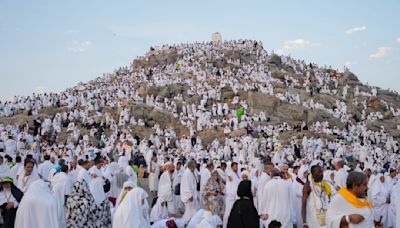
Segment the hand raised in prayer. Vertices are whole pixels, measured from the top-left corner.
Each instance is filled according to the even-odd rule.
[[[364,219],[365,218],[361,215],[357,214],[353,214],[349,215],[349,221],[354,224],[358,224],[362,222]]]
[[[14,203],[12,202],[8,202],[6,206],[7,211],[8,210],[14,208]]]

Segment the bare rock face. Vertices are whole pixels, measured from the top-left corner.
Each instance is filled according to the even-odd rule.
[[[225,86],[221,91],[222,100],[226,102],[227,100],[232,99],[236,96],[235,95],[231,87],[229,86]]]
[[[263,111],[267,114],[271,114],[275,112],[276,111],[278,106],[281,103],[279,99],[273,96],[268,95],[260,93],[261,92],[249,92],[248,95],[248,101],[247,101],[249,105],[253,110],[254,112],[258,112]]]
[[[152,68],[161,65],[175,64],[179,56],[178,55],[176,50],[172,49],[168,51],[164,51],[160,53],[150,53],[146,58],[142,59],[136,59],[134,60],[132,65],[136,68],[141,67],[147,67]]]
[[[386,111],[383,116],[384,116],[385,121],[386,120],[391,119],[394,117],[392,112],[390,111]]]
[[[335,105],[336,101],[338,98],[335,96],[328,94],[317,94],[314,96],[309,98],[308,101],[312,100],[311,99],[315,102],[313,103],[317,103],[317,102],[322,104],[327,108],[331,108]]]
[[[278,107],[278,108],[274,116],[278,117],[282,120],[284,120],[287,122],[293,122],[291,121],[299,122],[306,121],[307,117],[307,113],[305,108],[301,106],[295,105],[291,105],[286,103],[282,103],[282,105]]]
[[[386,108],[385,109],[385,105],[380,101],[378,97],[369,97],[367,103],[367,105],[368,109],[374,112],[380,112],[384,113]]]
[[[344,128],[344,124],[338,119],[332,116],[326,112],[321,110],[306,110],[307,114],[307,124],[310,125],[318,121],[320,122],[327,121],[329,122],[331,126],[336,126],[340,128]]]
[[[268,63],[266,64],[276,65],[274,66],[281,67],[282,63],[282,61],[281,57],[275,54],[274,54],[270,56],[269,56],[266,62]]]
[[[342,78],[344,79],[348,79],[346,80],[352,81],[359,82],[359,81],[358,77],[351,72],[347,71],[348,72],[343,73]]]

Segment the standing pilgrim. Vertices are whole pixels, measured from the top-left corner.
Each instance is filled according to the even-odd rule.
[[[136,228],[150,228],[150,223],[148,220],[148,209],[147,200],[148,194],[141,188],[137,187],[127,193],[125,198],[117,209],[113,218],[113,222],[112,227],[115,228],[123,227]]]
[[[224,211],[224,195],[223,197],[224,189],[225,188],[223,182],[218,173],[215,169],[212,173],[211,178],[209,178],[204,188],[203,195],[202,193],[203,201],[204,205],[205,205],[207,210],[211,211],[214,215],[217,215],[222,218]]]
[[[342,160],[340,160],[335,163],[335,170],[336,170],[334,178],[335,182],[339,187],[339,188],[343,188],[346,187],[346,182],[348,174],[348,173],[344,167],[344,161]]]
[[[104,161],[101,157],[95,160],[95,165],[89,171],[92,179],[91,180],[89,186],[94,199],[96,205],[95,222],[95,227],[100,228],[105,228],[111,226],[111,213],[110,206],[105,194],[104,189],[104,182],[100,168],[103,166]]]
[[[282,179],[280,176],[280,171],[274,168],[271,172],[272,179],[264,186],[263,193],[263,197],[262,201],[261,206],[258,211],[260,216],[263,221],[265,228],[274,220],[280,222],[282,225],[282,227],[291,227],[293,223],[292,211],[287,207],[292,205],[291,200],[290,185],[288,185],[287,181]]]
[[[372,203],[374,207],[373,209],[374,213],[374,217],[375,221],[381,221],[384,226],[384,227],[388,227],[388,212],[390,200],[389,190],[385,185],[385,178],[383,174],[378,174],[378,175],[372,187],[371,193]]]
[[[306,184],[308,175],[308,166],[304,165],[302,165],[299,169],[298,174],[295,180],[292,185],[292,193],[293,199],[292,203],[293,203],[292,207],[295,218],[297,228],[298,227],[302,227],[303,225],[303,220],[301,216],[301,211],[303,191],[304,185]]]
[[[206,167],[201,173],[200,182],[200,195],[203,195],[204,191],[204,189],[208,181],[211,176],[211,172],[213,171],[214,167],[213,163],[212,161],[208,161]],[[200,201],[202,205],[201,205],[204,209],[207,206],[201,197]]]
[[[161,175],[158,187],[158,195],[157,203],[161,203],[159,204],[165,203],[167,204],[168,212],[172,217],[175,213],[175,204],[173,196],[174,195],[173,186],[173,180],[174,166],[171,162],[167,162],[164,166],[165,167],[165,171]]]
[[[23,196],[23,194],[13,183],[13,179],[6,177],[1,180],[0,193],[0,202],[1,214],[3,218],[3,228],[13,228],[15,220],[17,209],[21,200]]]
[[[271,180],[271,179],[270,175],[271,171],[274,167],[273,163],[269,163],[271,162],[265,164],[264,169],[260,176],[258,184],[257,195],[258,201],[258,205],[255,206],[260,210],[262,202],[261,200],[263,197],[263,189],[267,182]]]
[[[127,181],[125,182],[124,182],[123,186],[119,195],[116,201],[115,208],[115,209],[118,208],[118,207],[122,202],[126,196],[126,194],[134,188],[137,186],[131,181]]]
[[[303,224],[303,227],[326,227],[326,211],[333,191],[331,187],[323,178],[323,168],[317,165],[313,165],[311,169],[311,176],[305,185],[303,190],[302,207],[301,212]]]
[[[74,182],[72,193],[68,198],[66,202],[66,228],[80,228],[93,227],[95,223],[94,219],[95,219],[96,208],[92,194],[90,192],[88,185],[84,180]]]
[[[59,217],[58,204],[56,199],[52,193],[47,183],[40,179],[35,180],[37,181],[32,182],[29,188],[24,195],[21,201],[18,209],[16,215],[15,224],[15,228],[51,227],[52,228],[61,228],[59,221]]]
[[[59,209],[60,213],[61,211],[59,220],[62,227],[65,227],[65,210],[64,206],[66,201],[67,196],[71,194],[72,188],[72,184],[67,174],[68,170],[68,166],[64,165],[60,166],[56,164],[56,173],[52,179],[51,178],[51,183],[52,189],[55,195],[58,202]]]
[[[366,196],[366,192],[368,187],[368,178],[364,173],[354,171],[349,173],[346,184],[348,188],[341,188],[338,192],[332,199],[331,203],[328,207],[326,216],[327,228],[348,227],[370,228],[377,227],[383,227],[381,226],[375,226],[374,221],[372,206],[369,202]]]
[[[187,162],[187,167],[183,174],[181,184],[181,199],[185,206],[185,213],[183,214],[183,218],[185,222],[187,225],[191,218],[196,212],[199,208],[199,190],[201,190],[197,187],[200,185],[195,173],[196,164],[194,160],[191,160]]]
[[[234,204],[230,213],[228,221],[227,227],[238,228],[257,228],[260,226],[258,213],[254,205],[253,201],[253,197],[251,189],[251,181],[247,180],[242,180],[238,187],[237,194],[239,198]]]
[[[150,162],[150,166],[149,183],[149,189],[151,193],[155,196],[157,195],[157,192],[156,192],[158,188],[159,180],[160,169],[159,165],[157,161],[157,156],[158,155],[154,154],[153,155]]]
[[[28,159],[26,159],[24,165],[24,170],[23,174],[18,177],[17,182],[17,187],[24,193],[26,193],[29,188],[30,185],[35,181],[39,179],[38,173],[34,171],[34,163],[32,160]]]
[[[238,170],[238,164],[234,161],[231,165],[231,170],[227,175],[226,185],[225,194],[226,195],[225,200],[225,210],[223,218],[223,227],[226,228],[231,210],[237,198],[237,192],[238,186],[240,182],[240,176]]]

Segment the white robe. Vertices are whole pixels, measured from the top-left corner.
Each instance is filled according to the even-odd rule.
[[[148,195],[143,189],[139,188],[135,188],[127,193],[124,199],[120,205],[116,210],[113,219],[113,224],[112,224],[114,228],[120,227],[139,228],[150,228],[150,223],[146,217],[148,217],[148,212],[146,208],[147,199]],[[143,206],[142,201],[144,201],[144,205]]]
[[[149,175],[149,190],[152,191],[156,191],[158,189],[159,179],[160,169],[159,165],[155,162],[151,162],[151,169],[152,169],[154,169],[154,173],[151,171]]]
[[[200,195],[203,195],[204,189],[206,185],[208,180],[211,176],[211,171],[210,173],[209,169],[205,168],[201,174],[200,181]],[[201,204],[203,204],[202,199],[200,199]]]
[[[349,228],[374,228],[373,214],[372,209],[367,207],[361,208],[356,208],[351,204],[343,197],[339,194],[336,194],[332,199],[330,204],[327,209],[326,220],[327,228],[336,228],[340,227],[340,222],[343,217],[344,216],[352,214],[358,214],[363,215],[364,219],[361,223],[357,224],[349,224]]]
[[[6,177],[10,177],[10,169],[7,165],[3,163],[4,164],[0,165],[0,178],[2,179]]]
[[[274,177],[266,184],[263,190],[263,197],[262,202],[263,200],[262,206],[259,210],[259,214],[263,215],[264,214],[268,214],[268,219],[262,221],[267,228],[270,222],[274,220],[280,221],[283,227],[291,227],[294,221],[291,210],[287,207],[292,207],[291,199],[290,186],[287,181],[284,180],[279,177]]]
[[[51,192],[47,183],[42,180],[38,179],[32,183],[29,189],[24,196],[21,201],[18,209],[16,215],[15,224],[15,228],[22,228],[45,227],[60,228],[59,219],[59,214],[57,200]]]
[[[158,198],[162,204],[162,202],[167,202],[168,208],[168,212],[172,214],[175,214],[175,204],[173,195],[173,189],[172,176],[171,178],[168,171],[164,171],[160,178],[159,184],[158,187],[158,194],[157,192]]]
[[[137,184],[137,175],[133,168],[132,167],[128,165],[125,169],[126,176],[127,174],[128,176],[128,180],[133,182],[133,183]]]
[[[374,184],[372,188],[371,194],[372,202],[374,206],[373,213],[374,211],[374,220],[378,221],[382,218],[381,223],[385,226],[383,227],[388,227],[388,213],[389,205],[390,204],[386,203],[389,196],[389,192],[386,188],[385,184],[380,181],[379,176],[378,177]]]
[[[183,174],[181,182],[181,199],[185,206],[185,212],[183,216],[183,218],[185,222],[186,225],[194,214],[195,214],[199,207],[199,194],[197,190],[197,178],[193,172],[192,172],[187,168],[186,168]],[[193,198],[192,202],[188,199]]]
[[[88,170],[87,170],[84,168],[80,169],[80,170],[78,174],[77,181],[85,180],[85,181],[88,185],[89,186],[91,178],[89,174]]]
[[[38,172],[40,176],[43,180],[48,181],[49,174],[52,169],[54,168],[54,164],[47,160],[45,161],[41,164],[38,167]]]
[[[392,223],[391,225],[395,228],[400,228],[400,183],[398,182],[394,187],[392,191],[391,198],[391,204],[393,204],[391,208],[393,209],[392,214],[393,215],[391,218]]]
[[[303,225],[303,221],[301,213],[302,203],[303,189],[304,185],[299,182],[296,180],[295,180],[292,185],[292,190],[291,188],[292,194],[292,211],[293,215],[295,218],[295,222],[297,226],[297,227],[301,227]]]
[[[61,227],[65,227],[66,223],[65,218],[65,211],[64,207],[65,201],[65,197],[66,195],[70,195],[72,190],[72,184],[67,174],[63,172],[60,172],[55,175],[52,179],[51,183],[52,189],[54,193],[58,203],[58,208],[60,212],[60,216],[59,219],[61,226]]]
[[[103,201],[106,200],[106,197],[103,186],[104,186],[104,181],[103,183],[102,177],[95,177],[97,178],[92,178],[89,185],[90,191],[93,196],[95,202],[99,207]]]
[[[261,208],[261,205],[263,197],[263,190],[267,182],[271,180],[271,177],[267,174],[264,172],[262,172],[259,179],[258,184],[258,188],[257,192],[258,202],[257,209]]]
[[[346,182],[348,174],[348,172],[344,169],[346,168],[342,168],[335,172],[335,174],[334,179],[336,184],[341,188],[346,188]]]
[[[24,170],[23,174],[18,177],[17,183],[17,187],[24,193],[26,193],[28,190],[31,184],[37,180],[40,179],[38,175],[33,172],[32,173],[30,176],[24,176],[25,172]]]
[[[236,201],[237,197],[237,189],[240,182],[240,178],[238,174],[232,171],[229,171],[227,175],[225,193],[225,210],[223,218],[223,228],[226,228],[231,210],[235,201]],[[229,181],[229,177],[231,177],[233,181]]]

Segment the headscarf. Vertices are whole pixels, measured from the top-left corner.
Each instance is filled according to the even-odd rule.
[[[121,204],[117,209],[114,216],[113,223],[113,227],[119,227],[142,228],[150,228],[150,222],[146,219],[146,215],[144,215],[144,210],[147,208],[142,204],[142,200],[147,200],[148,195],[142,188],[136,187],[132,191],[128,192],[124,200]]]
[[[377,195],[379,194],[380,197],[388,197],[389,193],[385,185],[385,182],[382,183],[380,179],[380,178],[384,176],[382,173],[379,173],[376,178],[372,187],[372,192],[371,190],[372,198]],[[377,202],[373,202],[374,204]]]
[[[60,213],[58,210],[58,204],[56,199],[53,195],[47,183],[40,179],[33,181],[32,183],[22,199],[18,208],[15,221],[15,227],[51,227],[58,228],[60,227],[59,220]]]
[[[57,165],[54,166],[55,172],[56,173],[60,173],[61,171],[61,166],[57,164]]]
[[[168,212],[167,207],[162,205],[165,201],[160,198],[157,198],[157,200],[151,211],[150,216],[150,222],[152,222],[154,223],[162,219],[164,219],[168,218]]]
[[[96,208],[93,197],[85,180],[77,181],[73,184],[73,189],[71,194],[68,198],[66,204],[66,219],[67,227],[73,226],[77,224],[81,224],[86,227],[90,226],[93,222],[95,212]]]
[[[117,199],[116,204],[116,206],[117,208],[124,199],[127,193],[125,190],[126,187],[131,187],[132,189],[136,187],[136,186],[133,181],[125,181],[123,185],[123,188],[122,188],[120,193]]]
[[[102,202],[106,199],[106,196],[103,187],[104,184],[102,178],[100,170],[95,167],[94,168],[92,167],[89,171],[90,175],[95,174],[97,175],[97,177],[91,180],[89,185],[90,191],[92,194],[94,199],[97,206],[100,206]]]
[[[211,176],[208,180],[205,186],[203,193],[203,197],[208,198],[207,193],[215,191],[221,191],[221,187],[220,186],[222,182],[221,178],[217,170],[214,170],[211,175]],[[213,177],[215,174],[219,175],[218,176],[218,179],[216,180],[215,181]]]
[[[251,190],[251,181],[247,180],[244,180],[239,183],[237,194],[242,200],[245,197],[249,198],[251,201],[253,198],[253,196]]]
[[[299,169],[297,177],[298,178],[304,183],[308,182],[307,181],[307,179],[308,178],[304,177],[304,173],[308,172],[309,168],[307,165],[302,165]]]
[[[219,217],[218,215],[212,215],[212,213],[208,211],[205,211],[203,214],[203,215],[202,219],[200,223],[196,225],[196,228],[213,228],[219,226],[217,225],[222,225],[222,221]]]

